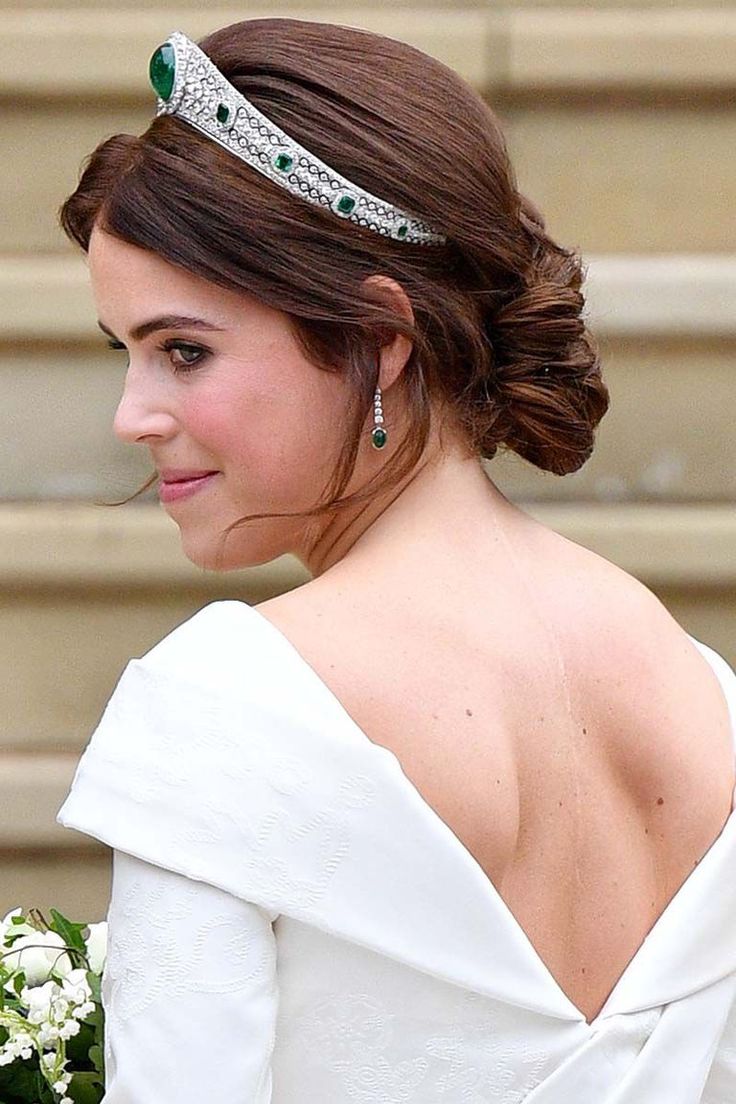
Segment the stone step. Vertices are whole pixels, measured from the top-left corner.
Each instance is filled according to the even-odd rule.
[[[610,336],[733,337],[733,304],[736,291],[736,253],[666,253],[596,254],[587,252],[582,255],[588,272],[584,286],[589,317],[596,330]],[[37,341],[98,342],[102,336],[98,329],[86,258],[77,251],[65,250],[63,254],[0,254],[0,342],[3,346]]]
[[[490,469],[511,495],[527,499],[620,500],[732,500],[736,495],[736,436],[733,432],[735,339],[732,306],[736,299],[736,256],[607,256],[588,256],[587,316],[601,347],[602,369],[611,394],[610,408],[599,427],[595,451],[583,468],[563,479],[537,469],[513,454],[496,456]],[[126,353],[110,351],[96,324],[87,268],[79,256],[7,257],[0,266],[0,385],[4,397],[0,417],[0,497],[7,499],[80,499],[110,501],[126,497],[147,480],[150,470],[147,453],[119,442],[112,433],[112,420],[124,379]],[[153,489],[146,500],[157,500]]]
[[[729,6],[586,10],[585,19],[564,6],[523,9],[471,3],[452,8],[427,3],[417,6],[293,7],[298,17],[345,21],[408,41],[444,61],[485,94],[501,118],[520,187],[545,213],[550,231],[563,243],[592,252],[735,252],[736,222],[732,217],[736,189],[730,152],[736,143],[736,115],[726,107],[736,82],[736,10]],[[147,78],[147,61],[156,45],[178,24],[194,39],[242,17],[242,9],[134,8],[121,7],[27,8],[7,11],[0,48],[0,92],[6,100],[4,140],[13,154],[0,162],[0,185],[15,216],[0,224],[0,253],[61,252],[67,244],[56,222],[57,207],[75,185],[84,158],[105,137],[115,132],[142,133],[154,116],[155,100]],[[272,8],[255,9],[247,16],[272,15]]]
[[[451,66],[477,88],[494,91],[582,87],[673,88],[733,88],[736,63],[736,4],[628,4],[623,11],[618,3],[590,5],[583,20],[577,3],[533,5],[475,3],[409,2],[317,4],[292,1],[280,4],[278,15],[322,22],[342,22],[407,42]],[[138,2],[107,4],[73,1],[69,4],[11,6],[4,18],[0,90],[18,90],[33,96],[60,96],[89,91],[139,97],[147,95],[146,64],[156,44],[181,22],[194,40],[245,17],[239,6],[163,5],[141,8]],[[274,18],[273,7],[249,5],[245,19]]]
[[[728,11],[736,9],[736,0],[680,0],[597,0],[588,0],[585,12],[594,15],[600,12],[613,11],[626,18],[631,11],[658,12],[668,14],[672,11]],[[0,12],[37,13],[77,12],[112,13],[119,14],[130,10],[141,11],[141,0],[0,0]],[[321,18],[327,21],[354,23],[356,16],[368,8],[365,0],[325,0],[320,6],[313,0],[280,0],[277,12],[270,8],[267,13],[272,16],[315,19]],[[580,9],[580,0],[523,0],[522,4],[513,0],[464,0],[452,6],[456,11],[487,11],[492,18],[501,13],[541,13]],[[401,0],[378,0],[371,10],[375,17],[401,9],[406,9],[431,15],[449,8],[447,0]],[[242,18],[257,18],[267,12],[264,6],[250,5],[244,15],[242,6],[221,4],[216,9],[222,16],[222,26]],[[185,16],[188,21],[196,9],[201,9],[201,0],[176,0],[175,4],[158,4],[158,10]]]
[[[36,751],[0,752],[0,916],[19,906],[25,910],[37,906],[48,918],[50,906],[56,908],[69,918],[87,923],[103,919],[109,897],[111,868],[109,848],[81,833],[66,829],[56,823],[56,815],[70,787],[79,755]]]
[[[49,920],[51,907],[56,908],[71,920],[87,924],[105,919],[110,896],[111,880],[111,850],[99,844],[86,850],[77,848],[37,848],[15,847],[0,850],[0,914],[3,916],[12,909],[20,907],[25,911],[36,906]],[[67,829],[67,836],[72,837],[72,831]]]

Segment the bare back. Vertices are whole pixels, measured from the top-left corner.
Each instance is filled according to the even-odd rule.
[[[370,739],[394,751],[407,777],[486,873],[557,983],[589,1021],[593,1019],[660,914],[722,830],[730,812],[734,781],[733,737],[727,703],[715,674],[677,623],[646,588],[606,560],[546,529],[536,556],[501,581],[456,571],[454,588],[422,574],[423,586],[368,585],[343,573],[339,588],[325,576],[257,607],[288,638]]]

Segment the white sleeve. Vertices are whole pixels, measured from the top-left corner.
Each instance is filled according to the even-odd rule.
[[[108,949],[102,984],[102,1001],[105,1017],[105,1104],[199,1104],[214,1097],[232,1104],[268,1104],[271,1100],[271,1065],[277,1009],[276,951],[271,912],[217,887],[158,866],[120,850],[113,850],[112,891],[108,911]]]

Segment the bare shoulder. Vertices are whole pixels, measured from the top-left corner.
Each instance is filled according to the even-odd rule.
[[[403,593],[394,585],[379,588],[357,579],[330,586],[318,579],[258,605],[258,610],[282,631],[361,722],[372,727],[385,743],[381,715],[406,713],[404,731],[424,728],[417,702],[439,721],[443,707],[456,716],[459,704],[447,687],[459,681],[473,693],[490,732],[502,726],[524,732],[537,704],[555,699],[561,676],[568,680],[571,700],[587,729],[594,731],[622,785],[646,802],[664,780],[685,795],[698,780],[730,801],[733,778],[733,728],[726,698],[713,668],[658,597],[638,579],[584,547],[550,533],[549,543],[539,551],[517,592],[513,575],[502,584],[509,604],[499,610],[484,591],[488,584],[480,579],[477,588],[458,580],[453,604],[447,604],[447,579],[404,586]],[[548,661],[553,647],[560,658],[556,666]],[[442,685],[443,697],[437,700],[435,687]],[[512,688],[522,686],[525,694],[515,694]]]
[[[448,580],[407,581],[403,587],[392,584],[376,587],[375,580],[344,581],[338,586],[317,579],[256,605],[257,610],[292,640],[306,658],[334,668],[339,680],[342,668],[352,668],[353,678],[368,660],[375,675],[382,665],[409,680],[437,664],[446,668],[449,652],[467,667],[471,652],[479,658],[479,672],[497,671],[506,678],[518,664],[528,679],[534,665],[529,656],[541,658],[550,651],[550,639],[553,635],[562,661],[579,690],[608,708],[621,729],[641,728],[642,723],[698,739],[706,731],[725,745],[732,741],[731,720],[722,688],[713,668],[659,598],[640,580],[588,549],[562,538],[544,551],[544,571],[532,572],[517,593],[511,578],[499,587],[511,596],[507,605],[498,609],[484,591],[488,580],[480,580],[476,588],[458,578],[454,602],[447,603]],[[524,606],[534,606],[534,618],[525,618]],[[545,625],[546,638],[535,637],[538,625]],[[518,615],[514,629],[508,624],[510,611]],[[422,664],[416,664],[417,647],[421,648]]]
[[[670,732],[679,731],[703,744],[704,731],[724,746],[733,746],[732,726],[726,698],[716,673],[689,635],[656,594],[640,580],[590,550],[564,540],[570,551],[570,563],[560,562],[557,615],[566,626],[564,634],[579,669],[600,686],[613,704],[623,726],[642,721]]]
[[[720,681],[713,668],[686,631],[657,596],[645,584],[603,558],[581,548],[580,568],[576,583],[579,616],[569,619],[570,662],[582,673],[581,691],[597,702],[600,725],[614,773],[624,788],[645,807],[663,786],[680,810],[690,809],[697,819],[692,796],[699,792],[710,799],[700,818],[701,830],[708,839],[730,810],[734,781],[734,722]],[[584,605],[591,616],[582,613]]]
[[[664,725],[677,727],[677,722],[699,726],[702,738],[704,720],[708,731],[732,743],[731,720],[727,702],[720,681],[713,668],[686,631],[656,595],[638,580],[625,574],[625,586],[611,588],[606,624],[610,626],[609,635],[601,639],[598,654],[599,665],[603,663],[607,654],[615,659],[619,673],[612,671],[612,682],[626,692],[618,696],[622,702],[626,701],[635,715],[647,715],[650,711],[660,716]]]

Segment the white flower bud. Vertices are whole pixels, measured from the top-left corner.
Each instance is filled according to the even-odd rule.
[[[72,968],[72,964],[67,954],[60,952],[59,948],[66,946],[63,940],[56,932],[46,931],[23,936],[15,941],[11,951],[3,960],[5,967],[11,970],[24,969],[28,986],[39,986],[49,978],[51,970],[63,977],[69,973]]]
[[[0,921],[0,944],[5,942],[6,938],[14,934],[33,934],[36,929],[26,922],[22,924],[13,924],[11,918],[22,915],[22,908],[19,906],[6,914],[4,918]]]
[[[32,1019],[32,1015],[40,1013],[43,1018],[47,1018],[53,1000],[60,991],[59,986],[52,979],[41,985],[30,986],[26,985],[21,989],[20,1000],[29,1010],[28,1019],[32,1022],[40,1022]]]
[[[56,1042],[58,1040],[60,1032],[58,1027],[43,1023],[39,1029],[38,1038],[40,1043],[44,1047]]]
[[[97,974],[102,974],[106,957],[107,943],[107,921],[88,924],[89,934],[86,940],[87,952],[91,970]]]
[[[62,989],[64,997],[72,1004],[80,1004],[88,1000],[91,996],[91,990],[86,977],[86,970],[83,968],[78,968],[69,972],[62,982]]]

